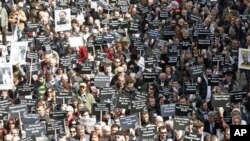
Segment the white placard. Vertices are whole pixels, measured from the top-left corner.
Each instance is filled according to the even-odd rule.
[[[69,41],[71,47],[76,47],[83,46],[83,41],[82,37],[71,37],[70,36]]]
[[[18,63],[22,65],[25,64],[26,64],[26,55],[28,46],[28,42],[12,42],[11,46],[10,61],[11,64],[14,65],[18,64]]]
[[[250,70],[250,49],[239,49],[238,62],[238,68],[245,69],[246,69]]]
[[[5,90],[12,89],[13,83],[13,75],[12,64],[8,63],[1,63],[0,68],[0,90]]]
[[[66,31],[71,29],[71,10],[69,9],[64,9],[62,10],[55,10],[55,29],[57,32],[60,31]]]

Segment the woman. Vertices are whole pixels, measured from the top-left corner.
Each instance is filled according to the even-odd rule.
[[[100,135],[97,135],[99,134],[95,131],[92,131],[90,135],[90,141],[100,141]]]
[[[53,96],[55,95],[55,91],[54,91],[53,87],[48,87],[50,88],[47,88],[43,98],[44,101],[50,102],[55,101],[54,97]]]
[[[18,128],[18,122],[14,119],[10,119],[7,124],[6,130],[7,128],[7,133],[10,134],[11,133],[11,129]]]

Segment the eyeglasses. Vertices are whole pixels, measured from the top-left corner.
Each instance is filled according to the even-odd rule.
[[[167,132],[159,132],[162,134],[167,134]]]
[[[76,133],[76,131],[70,131],[70,133]]]

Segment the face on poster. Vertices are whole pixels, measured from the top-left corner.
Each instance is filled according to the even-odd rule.
[[[245,69],[246,69],[250,70],[250,49],[239,49],[238,62],[238,68]]]
[[[55,30],[58,31],[63,31],[70,30],[71,28],[71,13],[70,9],[65,9],[61,10],[56,10],[55,13]]]
[[[18,64],[18,63],[22,65],[25,64],[26,64],[26,54],[28,46],[28,42],[13,42],[11,46],[10,62],[10,63],[14,65]]]
[[[13,76],[12,65],[9,63],[1,63],[0,68],[0,90],[9,89],[11,89],[13,84]]]

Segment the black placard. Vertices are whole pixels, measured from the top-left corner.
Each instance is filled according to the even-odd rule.
[[[20,104],[18,105],[13,105],[8,107],[9,115],[8,119],[19,118],[23,117],[23,114],[28,111],[27,109],[27,105]]]
[[[66,118],[67,117],[67,113],[64,111],[53,111],[55,112],[50,112],[49,116],[50,114],[50,118],[54,119],[55,120],[62,120]]]
[[[94,79],[94,85],[97,87],[109,87],[110,81],[110,77],[108,76],[100,75],[96,75]]]
[[[94,69],[94,63],[92,62],[85,62],[87,63],[82,63],[80,66],[80,73],[83,74],[91,74]]]
[[[110,29],[118,29],[120,25],[120,22],[116,20],[111,20],[113,21],[110,21],[109,25]]]
[[[130,23],[129,31],[127,32],[132,33],[137,33],[139,30],[139,25],[136,23]]]
[[[68,56],[67,57],[65,56],[63,57],[61,57],[59,61],[59,67],[64,69],[68,69],[71,68],[72,64],[72,58]]]
[[[73,97],[73,93],[71,92],[56,92],[56,103],[59,104],[71,104],[71,101]]]
[[[123,108],[128,109],[131,103],[131,98],[129,97],[122,96],[118,96],[117,99],[117,103],[116,107],[119,108]]]
[[[198,134],[189,132],[185,132],[184,141],[201,141],[202,139],[202,134]]]
[[[24,105],[27,105],[28,111],[29,112],[35,112],[35,105],[37,101],[33,99],[20,99],[20,103]]]
[[[122,130],[130,129],[131,128],[135,128],[136,126],[137,124],[138,126],[139,121],[138,117],[135,115],[128,115],[130,116],[121,117],[120,120],[120,124],[122,128]]]
[[[26,58],[26,62],[31,62],[29,63],[33,62],[32,63],[39,61],[39,56],[37,52],[28,52]]]
[[[56,134],[64,134],[65,132],[65,124],[64,120],[56,120],[54,121],[49,121],[47,124],[47,135],[54,135],[55,133],[56,130]]]
[[[226,107],[227,103],[228,105],[230,101],[230,95],[228,94],[216,94],[212,95],[212,106],[215,107]]]
[[[27,135],[32,136],[32,135],[37,137],[41,137],[46,135],[46,132],[45,123],[41,122],[41,123],[26,124],[25,123],[24,128],[25,130]]]
[[[150,68],[153,69],[157,61],[156,58],[152,57],[147,57],[144,62],[145,62],[145,68],[148,69]]]
[[[155,126],[150,126],[148,127],[143,127],[139,128],[139,138],[142,139],[153,139],[157,138],[157,127]]]
[[[223,63],[224,63],[225,59],[225,54],[214,54],[216,55],[212,55],[212,65],[220,65],[219,66],[220,68]],[[220,64],[218,64],[218,63],[219,63]]]
[[[164,10],[160,11],[160,15],[159,16],[161,20],[169,18],[169,12],[167,11],[162,11]]]
[[[166,105],[162,105],[160,106],[161,112],[161,116],[164,117],[174,116],[175,115],[175,111],[176,107],[175,109],[175,104],[164,104]]]
[[[26,124],[30,124],[39,123],[40,121],[39,115],[37,114],[26,114],[26,113],[22,115],[24,116],[20,119],[22,119],[22,123],[25,125]]]
[[[112,103],[112,99],[114,95],[115,97],[116,93],[116,90],[111,87],[103,87],[105,88],[100,88],[100,96],[99,94],[100,102],[103,103],[103,102],[106,103]]]
[[[40,25],[38,24],[34,24],[31,23],[27,24],[27,28],[26,26],[27,32],[39,32],[40,28]]]
[[[180,104],[176,104],[175,114],[178,116],[187,116],[191,115],[192,111],[193,110],[192,105],[186,105]]]
[[[143,75],[143,81],[146,82],[153,82],[156,78],[157,80],[158,74],[159,73],[154,72],[150,73],[152,72],[144,72]]]
[[[169,48],[168,51],[168,59],[169,57],[167,64],[168,62],[168,65],[172,66],[176,66],[176,65],[178,61],[178,56],[179,50],[176,48]]]
[[[32,85],[22,85],[17,87],[17,92],[19,96],[22,96],[31,95],[33,90],[34,90],[34,86]]]
[[[208,49],[208,48],[211,44],[211,40],[209,39],[198,39],[198,48],[201,49]]]
[[[0,107],[2,108],[6,108],[10,106],[12,104],[11,101],[7,100],[0,100]]]
[[[212,76],[208,76],[207,80],[208,78],[208,85],[211,86],[219,86],[219,85],[223,80],[223,76],[221,75],[210,75]]]
[[[230,96],[231,103],[242,102],[245,96],[246,97],[247,96],[247,92],[239,91],[234,91],[236,92],[232,92],[231,91]]]
[[[197,88],[197,83],[185,83],[185,94],[196,94]]]
[[[172,38],[176,35],[176,31],[175,30],[167,29],[163,29],[162,35],[164,40],[165,40],[174,39]]]
[[[98,51],[95,58],[96,61],[101,61],[108,56],[106,55],[108,54]]]
[[[21,137],[20,141],[36,141],[36,137],[34,136],[28,136],[30,137],[22,138]]]
[[[135,100],[132,100],[131,103],[131,111],[130,109],[131,112],[129,113],[137,113],[141,112],[145,107],[146,109],[146,105],[147,99],[146,101],[146,96],[142,95],[136,95]]]
[[[191,66],[189,69],[189,73],[191,77],[192,78],[194,79],[192,80],[197,80],[197,77],[199,77],[203,74],[204,70],[204,65],[198,65],[194,66]]]
[[[173,129],[178,130],[187,130],[185,129],[189,126],[190,120],[188,117],[183,117],[175,116],[174,120],[174,124]]]
[[[149,29],[148,31],[148,35],[150,39],[156,39],[156,40],[160,38],[160,35],[159,30],[157,30]]]
[[[94,103],[93,106],[93,114],[96,115],[100,115],[100,112],[103,112],[104,115],[106,111],[108,114],[110,111],[110,103]]]
[[[201,18],[192,14],[191,13],[190,19],[194,22],[200,22],[201,20]]]

